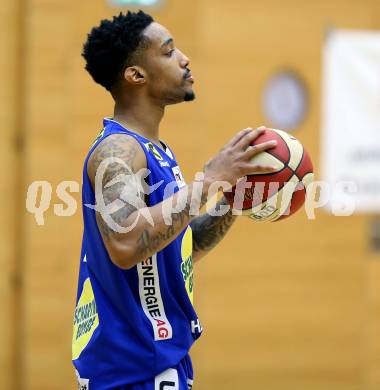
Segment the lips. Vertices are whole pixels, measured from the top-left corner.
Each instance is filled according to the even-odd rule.
[[[194,78],[191,73],[192,72],[188,72],[185,77],[185,80],[193,83],[194,82]]]

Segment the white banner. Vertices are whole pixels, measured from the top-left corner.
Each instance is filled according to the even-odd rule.
[[[344,203],[355,203],[355,212],[380,212],[380,32],[368,31],[340,30],[334,30],[329,35],[325,43],[323,54],[322,96],[322,152],[321,159],[322,179],[328,182],[330,186],[330,194],[327,206],[332,211]]]

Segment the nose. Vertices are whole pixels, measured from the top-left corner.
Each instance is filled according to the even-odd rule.
[[[180,56],[181,56],[180,60],[180,64],[182,68],[186,68],[189,65],[190,61],[188,57],[183,53],[179,50]]]

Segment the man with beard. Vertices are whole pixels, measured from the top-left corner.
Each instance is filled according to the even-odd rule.
[[[265,130],[248,128],[238,132],[222,150],[206,164],[204,172],[189,184],[185,183],[172,150],[159,138],[159,127],[167,105],[194,100],[193,77],[189,68],[189,58],[177,48],[169,31],[144,12],[115,15],[112,20],[104,20],[89,33],[83,52],[87,70],[95,81],[110,92],[115,102],[113,117],[104,119],[104,127],[89,152],[84,164],[82,193],[84,228],[73,336],[73,360],[81,389],[120,390],[191,389],[193,381],[192,365],[188,353],[192,344],[201,334],[202,328],[193,306],[193,263],[209,252],[224,236],[236,218],[230,210],[219,217],[206,213],[197,217],[192,211],[193,200],[200,207],[205,204],[210,186],[219,180],[234,185],[239,178],[250,173],[268,171],[271,167],[254,165],[251,160],[254,155],[275,146],[275,142],[268,142],[252,147],[248,146]],[[226,205],[226,200],[222,198],[218,207]],[[178,134],[184,138],[192,135]],[[173,190],[168,196],[167,188]]]

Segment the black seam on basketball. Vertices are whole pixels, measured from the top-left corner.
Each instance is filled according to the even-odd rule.
[[[297,175],[296,170],[293,170],[289,165],[288,167],[292,172],[293,174],[299,178],[298,173]],[[307,175],[306,174],[310,173],[314,173],[311,171],[306,173],[305,173],[303,177]],[[298,170],[298,167],[297,168]]]
[[[278,193],[285,185],[285,184],[289,182],[290,181],[286,181],[277,189],[276,193],[267,198],[264,202],[262,198],[261,201],[261,203],[268,202],[269,198],[270,199]],[[247,208],[242,208],[242,211],[248,210],[254,208],[252,207],[257,207],[252,205],[251,207]],[[293,175],[289,178],[291,179],[294,175]],[[298,176],[297,177],[298,179]]]
[[[258,176],[264,176],[268,175],[269,176],[277,174],[281,172],[285,169],[288,168],[294,173],[294,172],[291,167],[288,166],[288,163],[284,162],[281,160],[276,156],[271,153],[267,150],[264,152],[267,153],[271,155],[271,156],[275,158],[279,161],[284,164],[283,168],[281,170],[273,172],[267,173],[255,173],[251,175]]]
[[[295,189],[292,194],[290,199],[289,204],[285,212],[278,217],[275,221],[276,221],[283,216],[287,216],[292,215],[290,214],[292,205],[293,197],[296,191],[303,191],[304,193],[305,199],[307,195],[305,186],[303,184],[303,188],[301,189]],[[300,181],[299,182],[297,185],[300,183],[304,184]],[[289,212],[287,215],[287,211],[289,210]],[[295,176],[298,178],[298,177],[296,174]]]
[[[304,150],[305,152],[303,145],[302,148],[302,155],[300,160],[296,168],[295,167],[295,171],[297,171],[301,164],[303,160],[304,156]]]
[[[293,172],[290,167],[284,165],[284,166],[281,170],[273,172],[265,173],[256,173],[249,175],[246,176],[270,176],[275,175],[281,173],[284,169],[289,168],[292,172],[293,174]]]
[[[279,157],[267,150],[265,152],[269,154],[273,157],[282,162],[284,165],[281,170],[275,172],[267,173],[257,173],[252,175],[257,176],[270,176],[278,174],[284,170],[284,169],[288,168],[291,174],[290,179],[294,177],[298,180],[298,183],[294,183],[296,185],[292,195],[290,198],[289,203],[286,210],[284,214],[280,215],[276,220],[280,218],[283,215],[287,215],[286,212],[289,208],[289,213],[291,208],[293,196],[296,191],[304,191],[306,197],[306,189],[303,179],[306,175],[314,173],[311,171],[307,172],[301,177],[297,173],[297,171],[301,165],[304,159],[305,155],[305,149],[302,144],[302,154],[298,164],[295,169],[291,168],[289,165],[292,155],[289,147],[286,141],[279,132],[275,132],[284,142],[288,151],[288,155],[289,157],[287,162],[283,162]],[[264,201],[261,198],[261,203],[267,204],[274,196],[278,196],[278,192],[282,190],[287,182],[291,182],[289,180],[279,187],[276,192],[269,197]],[[253,199],[250,207],[246,208],[242,208],[242,211],[252,210],[253,207],[256,207],[260,205],[253,206]],[[302,183],[302,189],[297,189],[298,185]],[[264,209],[263,206],[260,210]]]
[[[292,181],[288,180],[290,181],[284,182],[284,185],[280,187],[279,188],[277,192],[271,196],[267,198],[265,202],[267,202],[277,194],[278,194],[279,191],[283,188],[286,183],[290,183]],[[298,176],[296,175],[294,175],[290,177],[290,179],[294,176],[296,176],[298,180]],[[295,190],[296,188],[300,182],[299,180],[298,183],[296,185]],[[295,191],[294,189],[292,196],[292,198],[294,193]]]
[[[289,180],[288,182],[284,182],[284,184],[280,187],[278,189],[276,193],[269,197],[264,201],[261,202],[267,204],[270,199],[277,195],[279,191],[283,188],[285,184],[290,182]],[[294,193],[297,191],[301,191],[301,189],[296,189],[296,188],[300,182],[301,183],[303,184],[301,180],[300,179],[296,186],[294,191],[293,192],[288,205],[287,209],[292,207],[291,206],[292,202]],[[251,210],[252,210],[253,206],[249,208],[242,208],[242,211]],[[302,190],[305,192],[305,197],[306,195],[306,189],[304,185]],[[287,215],[285,214],[286,213],[282,214],[277,218],[279,218],[283,215]],[[297,175],[292,175],[297,177],[297,179],[299,179]],[[263,210],[265,208],[263,207],[259,210]]]
[[[286,146],[288,151],[289,158],[286,164],[287,166],[290,161],[291,159],[291,152],[288,145],[286,141],[281,135],[280,133],[276,132],[275,133],[282,139]],[[268,153],[277,158],[279,157],[272,155],[274,154]],[[266,151],[269,152],[270,152],[270,150]]]
[[[299,182],[302,182],[304,177],[309,174],[313,174],[313,172],[311,171],[307,172],[302,176],[302,178],[295,173],[294,172],[295,176],[299,179]],[[289,169],[291,169],[290,167]]]
[[[292,175],[292,176],[296,176],[298,178],[299,182],[302,182],[303,178],[308,174],[313,174],[313,172],[311,171],[305,173],[302,178],[296,173],[296,170],[294,170],[286,164],[285,164],[283,168],[280,170],[275,172],[269,173],[257,173],[250,175],[246,175],[249,176],[270,176],[275,175],[281,172],[285,169],[287,168],[291,171]],[[275,155],[274,157],[276,157]],[[298,167],[297,168],[298,170]]]
[[[289,161],[287,162],[282,161],[280,158],[272,153],[270,153],[270,150],[266,150],[265,153],[267,153],[271,155],[273,157],[280,161],[286,166],[288,166],[288,164],[290,161],[290,156],[291,156],[289,148],[285,141],[284,141],[289,152]]]

